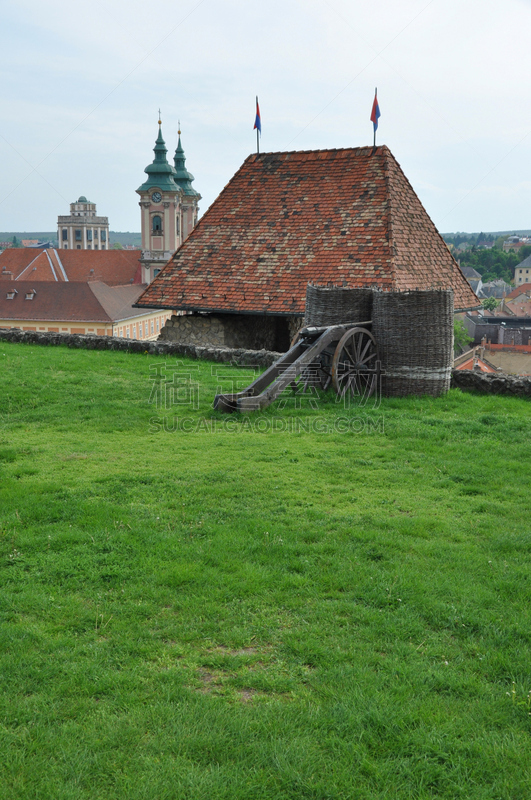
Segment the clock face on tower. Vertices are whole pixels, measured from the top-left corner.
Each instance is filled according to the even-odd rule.
[[[154,203],[158,203],[161,201],[162,197],[161,193],[157,191],[155,193],[154,191],[151,197],[151,198]]]

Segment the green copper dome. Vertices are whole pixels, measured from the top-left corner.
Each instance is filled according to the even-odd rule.
[[[185,169],[185,158],[184,151],[181,144],[181,139],[179,134],[178,144],[174,158],[174,180],[176,183],[182,190],[185,195],[192,196],[200,196],[198,192],[192,187],[191,183],[194,179],[194,176]]]
[[[174,180],[174,169],[168,162],[166,157],[167,153],[167,149],[162,134],[160,123],[158,135],[154,149],[155,157],[152,163],[146,167],[144,171],[148,176],[147,180],[136,190],[139,193],[148,191],[154,187],[167,191],[178,192],[179,188]]]
[[[84,196],[80,196],[77,202],[78,203],[88,203],[87,198]]]

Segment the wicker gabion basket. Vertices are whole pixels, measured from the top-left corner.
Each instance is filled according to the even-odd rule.
[[[368,288],[349,288],[333,286],[321,286],[309,283],[307,287],[304,325],[320,326],[367,321],[371,320],[373,290]]]
[[[383,372],[382,389],[384,396],[428,395],[437,396],[449,391],[453,358],[453,290],[417,290],[403,292],[387,291],[375,291],[373,296],[372,331],[377,343]]]

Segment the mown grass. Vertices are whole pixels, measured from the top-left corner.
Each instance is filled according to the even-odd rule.
[[[148,402],[162,358],[1,343],[0,522],[0,677],[0,798],[106,799],[389,798],[528,798],[530,790],[531,677],[529,465],[530,414],[525,400],[451,393],[442,399],[383,400],[379,409],[343,409],[331,394],[320,398],[318,408],[275,407],[260,415],[261,427],[231,416],[228,428],[209,406],[220,380],[211,364],[182,362],[199,386],[176,388],[176,405],[162,411]],[[285,420],[320,420],[319,432],[282,432]],[[334,429],[337,418],[355,423],[349,433]],[[175,424],[175,416],[188,421],[188,433]]]

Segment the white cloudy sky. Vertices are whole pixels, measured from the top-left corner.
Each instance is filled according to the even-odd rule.
[[[382,113],[377,142],[388,144],[441,232],[531,228],[531,126],[529,34],[531,27],[531,0],[246,0],[91,0],[90,4],[61,0],[19,0],[2,6],[0,137],[0,231],[54,230],[58,214],[68,213],[68,205],[82,193],[98,204],[99,213],[109,216],[111,230],[140,230],[137,188],[144,180],[143,168],[152,160],[158,108],[162,109],[163,133],[172,156],[180,118],[188,166],[202,195],[201,210],[205,211],[256,144],[253,130],[255,94],[259,95],[263,128],[261,151],[361,146],[372,143],[371,106],[376,85]]]

